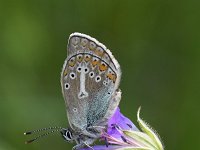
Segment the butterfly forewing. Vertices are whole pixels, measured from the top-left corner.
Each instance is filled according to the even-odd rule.
[[[62,90],[66,105],[67,109],[68,120],[72,129],[76,129],[82,130],[89,126],[93,125],[104,117],[108,110],[109,105],[112,98],[117,88],[118,88],[121,76],[120,66],[114,57],[108,49],[104,45],[100,43],[95,39],[91,37],[84,34],[74,33],[70,35],[68,43],[68,56],[65,61],[61,75],[61,82]]]

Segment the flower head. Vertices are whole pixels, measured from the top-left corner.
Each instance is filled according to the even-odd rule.
[[[134,150],[138,149],[143,150],[164,150],[164,148],[160,140],[158,135],[153,131],[149,125],[140,118],[140,108],[138,109],[137,118],[138,123],[140,127],[140,131],[128,118],[126,118],[120,111],[118,107],[116,111],[114,114],[110,119],[108,123],[108,127],[107,132],[104,132],[102,136],[102,140],[103,138],[107,144],[105,145],[100,145],[91,147],[95,150]],[[85,148],[81,150],[88,150],[91,148]]]

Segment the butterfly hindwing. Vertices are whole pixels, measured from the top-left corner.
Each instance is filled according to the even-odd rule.
[[[111,100],[115,94],[115,92],[118,88],[121,76],[121,72],[120,67],[117,61],[108,49],[104,45],[100,43],[95,39],[87,35],[79,33],[74,33],[70,35],[68,43],[68,56],[65,61],[62,71],[61,76],[61,82],[62,90],[66,105],[67,111],[68,120],[72,129],[76,129],[82,130],[87,127],[93,125],[97,122],[101,120],[106,114],[109,108]]]

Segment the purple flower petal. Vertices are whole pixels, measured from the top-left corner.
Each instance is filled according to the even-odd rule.
[[[124,148],[126,147],[112,145],[109,145],[109,147],[107,147],[104,145],[99,145],[97,146],[93,146],[91,147],[95,150],[116,150],[120,148]],[[87,147],[89,148],[83,148],[79,150],[91,150],[91,148]]]
[[[109,119],[108,125],[107,134],[115,138],[119,139],[119,138],[121,139],[122,134],[118,128],[122,129],[123,130],[132,130],[139,131],[137,127],[126,117],[121,113],[119,107],[118,107],[115,112],[113,116]]]

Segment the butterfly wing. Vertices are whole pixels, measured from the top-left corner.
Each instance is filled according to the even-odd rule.
[[[119,86],[121,75],[120,65],[108,49],[104,45],[100,43],[95,39],[87,35],[79,33],[74,33],[70,35],[68,43],[68,56],[65,61],[62,71],[61,76],[61,83],[63,95],[66,103],[68,120],[71,127],[74,129],[82,130],[89,126],[91,126],[103,119],[109,110],[113,99]]]

